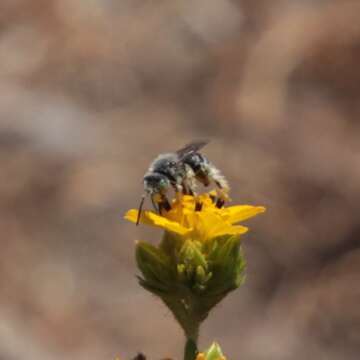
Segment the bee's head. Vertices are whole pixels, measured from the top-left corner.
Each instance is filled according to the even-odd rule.
[[[175,178],[178,171],[178,163],[176,155],[170,153],[168,154],[162,154],[157,157],[154,162],[153,162],[151,167],[153,172],[163,174],[173,179]]]
[[[152,173],[144,176],[144,188],[147,193],[151,195],[151,194],[164,192],[164,191],[171,186],[169,179],[164,175],[156,173]]]

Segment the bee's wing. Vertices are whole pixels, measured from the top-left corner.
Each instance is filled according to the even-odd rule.
[[[184,158],[186,156],[194,152],[196,152],[200,150],[202,148],[210,142],[206,140],[200,140],[202,141],[197,141],[190,143],[186,145],[182,148],[176,151],[177,156],[178,154],[179,160],[180,160]]]

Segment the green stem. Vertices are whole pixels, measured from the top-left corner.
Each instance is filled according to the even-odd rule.
[[[196,356],[198,352],[196,340],[190,339],[192,338],[187,338],[185,346],[184,355],[184,360],[195,360]]]
[[[199,328],[202,321],[201,311],[199,311],[199,307],[196,303],[196,299],[188,293],[186,293],[185,296],[181,294],[176,296],[168,297],[162,296],[162,299],[164,302],[172,312],[181,327],[184,331],[186,339],[184,354],[184,360],[195,360],[196,356],[198,352],[197,345],[199,334]]]

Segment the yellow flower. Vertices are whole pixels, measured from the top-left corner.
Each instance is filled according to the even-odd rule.
[[[206,193],[196,197],[187,195],[173,201],[171,210],[160,215],[152,211],[143,211],[140,218],[140,223],[162,228],[170,232],[176,233],[185,237],[202,241],[225,235],[239,235],[247,232],[249,228],[239,225],[234,225],[239,222],[245,220],[265,211],[265,207],[246,205],[239,205],[221,208],[217,208],[211,198],[211,194]],[[138,210],[133,209],[126,212],[125,219],[130,221],[136,223],[138,215]],[[201,211],[195,211],[195,207],[197,202],[202,204]]]
[[[200,324],[206,319],[210,311],[228,294],[240,286],[244,281],[245,260],[241,250],[240,235],[247,232],[249,228],[236,224],[265,211],[263,206],[239,205],[219,208],[214,204],[212,192],[195,197],[187,195],[176,198],[171,202],[171,210],[160,215],[152,211],[143,211],[139,219],[140,223],[162,228],[165,232],[162,239],[157,246],[143,241],[136,244],[136,260],[143,277],[139,277],[140,284],[147,290],[160,297],[172,312],[186,334],[187,339],[196,340]],[[198,360],[226,360],[220,351],[218,345],[214,344],[205,355],[199,354]],[[138,219],[138,210],[133,209],[126,212],[125,219],[135,223]]]

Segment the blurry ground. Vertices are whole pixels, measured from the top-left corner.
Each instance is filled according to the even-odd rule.
[[[142,192],[141,179],[151,159],[160,152],[171,151],[194,139],[212,139],[205,153],[222,169],[231,182],[235,201],[268,206],[268,213],[252,221],[244,245],[249,265],[247,283],[216,309],[202,329],[201,346],[207,346],[215,338],[232,360],[358,359],[360,349],[360,190],[360,1],[329,1],[201,0],[191,1],[89,0],[2,0],[0,4],[0,224],[1,242],[0,265],[0,360],[112,359],[119,354],[125,359],[142,350],[151,360],[171,355],[181,360],[183,341],[181,332],[164,306],[137,286],[133,253],[134,239],[158,239],[159,232],[125,223],[121,218],[126,209],[137,206]]]

